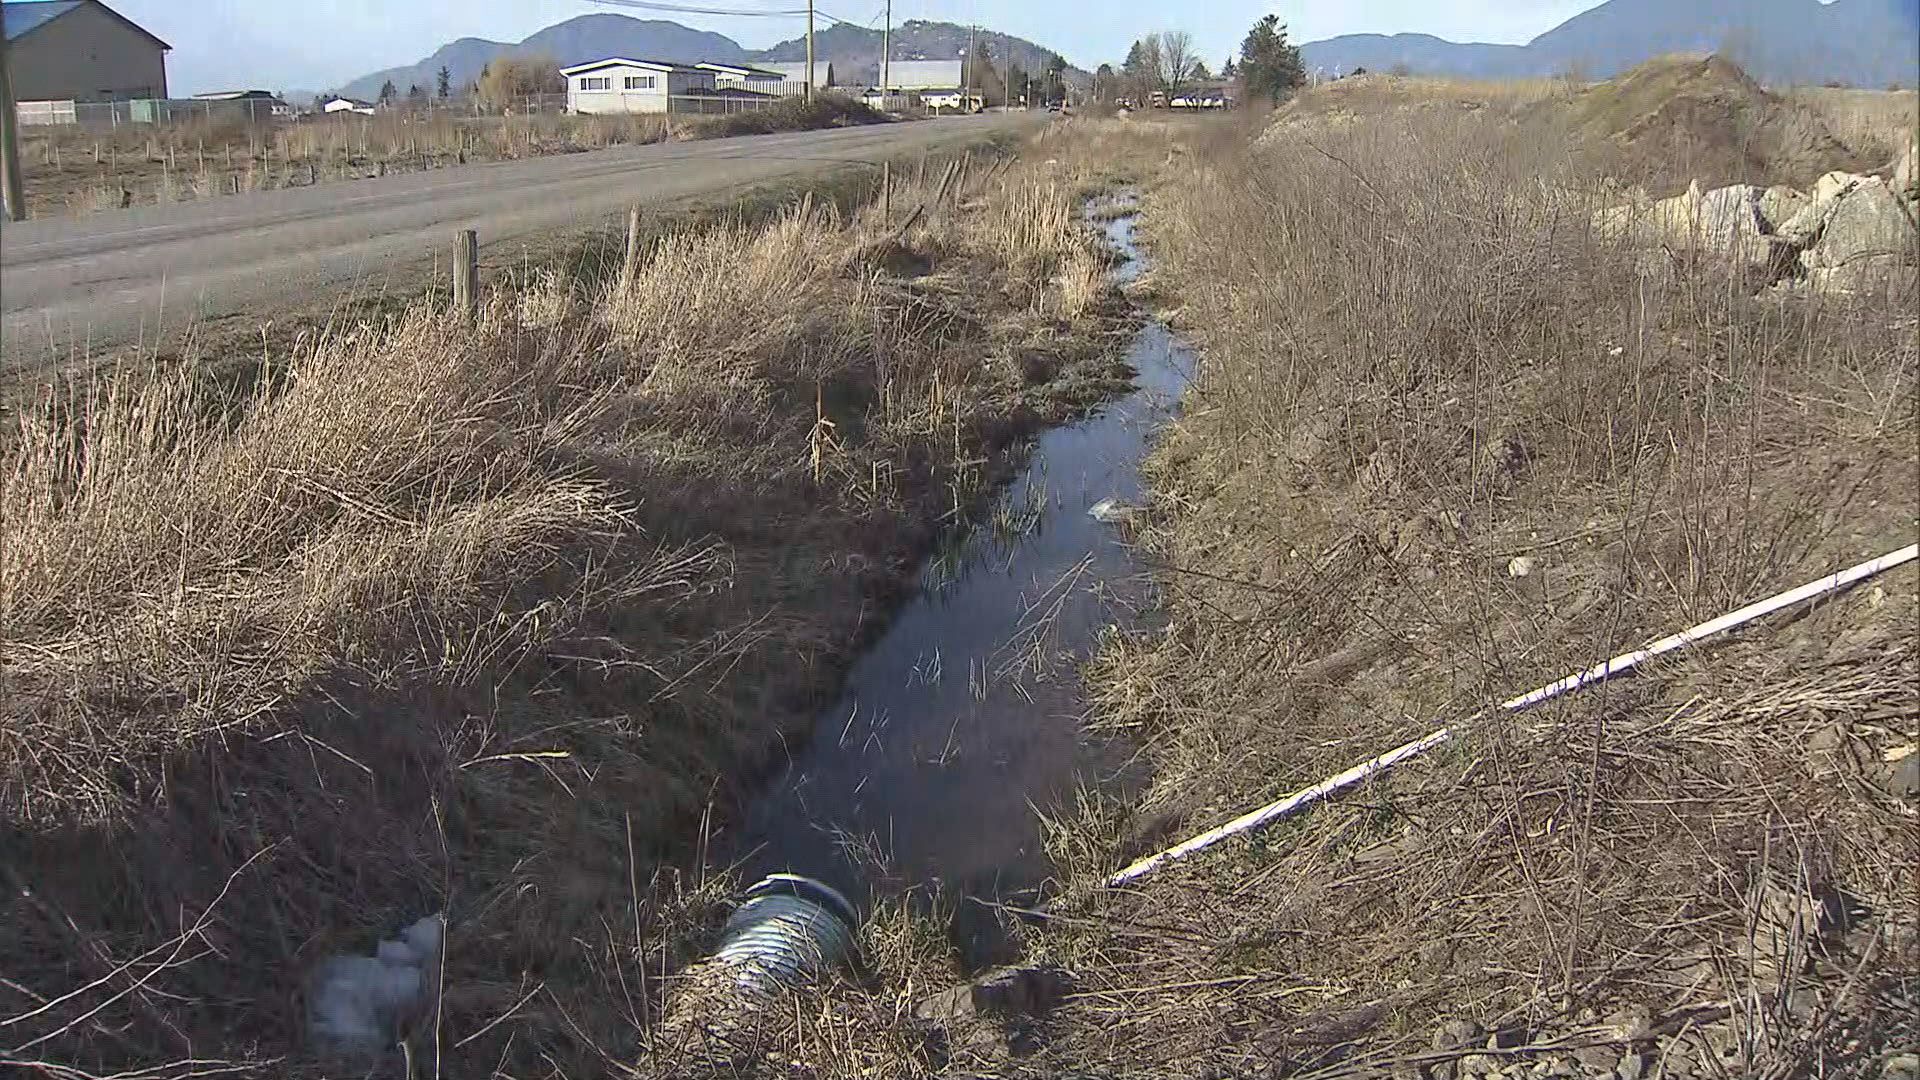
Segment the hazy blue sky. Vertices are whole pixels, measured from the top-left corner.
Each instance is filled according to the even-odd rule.
[[[543,27],[576,14],[623,9],[576,0],[106,0],[115,8],[171,43],[170,80],[174,93],[237,87],[326,89],[376,69],[415,62],[446,42],[464,35],[516,42]],[[1269,10],[1281,15],[1299,42],[1351,32],[1424,32],[1460,40],[1524,42],[1599,0],[1231,0],[1168,5],[1164,0],[1040,0],[895,0],[895,22],[916,18],[980,23],[1054,47],[1083,68],[1122,58],[1130,41],[1146,31],[1175,27],[1190,29],[1214,66],[1234,49],[1247,28]],[[637,17],[668,19],[727,34],[751,49],[800,34],[803,20],[625,12]],[[877,27],[884,0],[818,0],[829,13]],[[696,6],[779,9],[803,6],[801,0],[686,0]]]

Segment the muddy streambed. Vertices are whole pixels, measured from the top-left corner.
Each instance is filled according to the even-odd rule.
[[[1128,783],[1127,749],[1093,744],[1081,732],[1086,701],[1078,670],[1108,627],[1135,625],[1151,589],[1121,527],[1089,513],[1104,500],[1134,506],[1142,500],[1140,465],[1156,427],[1170,415],[1189,378],[1191,356],[1164,325],[1148,321],[1130,344],[1134,390],[1077,423],[1053,429],[1037,440],[1023,471],[997,498],[989,514],[942,547],[923,567],[918,590],[883,635],[853,666],[838,702],[818,716],[810,741],[792,748],[789,763],[747,811],[730,850],[746,875],[788,871],[821,879],[856,900],[937,882],[956,894],[1005,897],[1039,885],[1050,872],[1036,813],[1071,805],[1076,787]],[[1123,260],[1112,273],[1123,284],[1144,270],[1130,215],[1101,225]]]

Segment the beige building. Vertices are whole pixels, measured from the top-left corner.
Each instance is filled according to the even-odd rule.
[[[171,46],[97,0],[35,0],[3,4],[13,95],[19,101],[66,100],[88,102],[167,98],[165,58]]]

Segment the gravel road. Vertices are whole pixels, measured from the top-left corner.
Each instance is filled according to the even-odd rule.
[[[157,328],[172,336],[190,322],[244,314],[263,323],[280,313],[320,311],[347,295],[417,288],[459,228],[479,230],[483,261],[510,259],[557,236],[603,224],[628,207],[719,195],[742,186],[830,171],[845,164],[932,150],[980,138],[994,129],[1035,123],[1023,117],[990,116],[693,142],[627,147],[97,213],[79,218],[50,218],[0,225],[0,368],[36,368],[77,347],[93,355],[117,346],[154,341]]]

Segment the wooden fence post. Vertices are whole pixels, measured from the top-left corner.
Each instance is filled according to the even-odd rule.
[[[641,251],[641,211],[637,205],[629,210],[622,274],[622,282],[631,282],[637,274]]]
[[[464,229],[457,234],[453,264],[453,299],[455,307],[465,318],[472,319],[477,315],[478,293],[477,237],[476,230]]]
[[[881,202],[882,206],[883,222],[890,222],[891,216],[891,161],[883,161]]]

